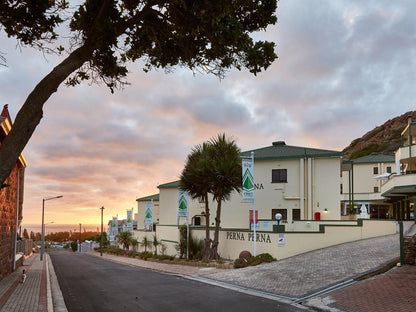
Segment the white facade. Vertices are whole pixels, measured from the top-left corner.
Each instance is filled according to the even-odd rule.
[[[136,199],[138,207],[137,215],[136,213],[135,216],[135,220],[137,223],[137,230],[144,230],[146,229],[145,220],[145,216],[146,204],[149,203],[153,202],[153,223],[158,225],[159,221],[159,194],[155,194],[153,195],[152,195],[141,198]]]
[[[254,151],[255,206],[260,220],[274,220],[277,212],[281,213],[285,222],[291,224],[293,220],[314,220],[318,218],[336,220],[340,220],[339,208],[340,196],[339,181],[340,173],[341,153],[332,151],[317,150],[299,147],[287,146],[279,141],[280,146],[276,144],[270,147],[271,151],[266,148]],[[221,227],[226,228],[249,228],[250,212],[253,208],[253,202],[244,202],[241,194],[234,192],[229,201],[222,202]],[[179,185],[178,181],[160,185],[160,202],[159,225],[171,225],[176,224]],[[201,226],[205,224],[204,211],[204,204],[196,200],[189,200],[190,219],[195,225],[195,218],[199,218]],[[273,181],[273,173],[276,169],[283,171],[285,175],[282,181]],[[214,221],[217,203],[210,201],[211,225]],[[263,159],[269,154],[273,155],[268,159]]]
[[[397,225],[391,221],[383,221],[341,221],[340,208],[341,195],[340,188],[342,152],[288,146],[282,142],[275,142],[272,146],[242,153],[242,157],[254,152],[255,207],[258,214],[257,253],[267,252],[280,259],[310,250],[348,241],[394,233]],[[153,214],[158,221],[155,232],[151,232],[140,226],[144,217],[145,204],[155,195],[138,199],[138,231],[134,231],[134,235],[140,242],[145,235],[149,239],[155,234],[167,248],[166,253],[172,255],[177,254],[176,247],[179,241],[178,225],[185,224],[185,218],[177,219],[179,200],[179,180],[159,185],[158,211]],[[250,223],[250,214],[253,208],[253,202],[244,201],[241,193],[234,192],[228,201],[222,203],[219,252],[222,257],[235,259],[242,250],[253,250],[254,236]],[[188,203],[192,235],[201,239],[205,238],[205,203],[189,198]],[[217,203],[210,198],[209,202],[210,214],[211,238],[213,234]],[[275,213],[282,213],[284,220],[276,228]],[[387,167],[380,166],[381,172]],[[284,243],[280,243],[283,237]]]
[[[384,219],[392,218],[391,209],[391,204],[386,202],[386,198],[382,196],[381,188],[396,172],[395,157],[373,153],[369,155],[351,160],[344,160],[342,167],[342,175],[341,179],[342,189],[341,212],[343,219],[347,218],[355,218],[360,216],[360,209],[364,204],[367,209],[367,212],[371,218]]]

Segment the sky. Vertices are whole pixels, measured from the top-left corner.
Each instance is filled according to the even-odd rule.
[[[99,224],[102,220],[100,207],[104,206],[104,224],[113,216],[124,217],[128,208],[137,213],[137,198],[158,193],[158,185],[178,179],[192,147],[222,133],[235,139],[242,151],[268,146],[275,141],[284,141],[289,145],[328,149],[340,151],[357,138],[388,120],[415,109],[416,47],[416,0],[402,1],[323,0],[317,1],[279,0],[277,12],[278,22],[264,32],[253,34],[257,39],[275,41],[278,58],[267,71],[254,76],[246,70],[231,70],[223,80],[211,75],[195,74],[185,68],[177,68],[172,74],[161,71],[143,72],[140,62],[129,65],[128,86],[112,94],[106,86],[83,84],[74,88],[61,85],[44,106],[44,116],[23,153],[28,163],[25,174],[24,215],[23,223],[41,223],[42,199],[62,195],[62,198],[45,202],[45,222],[84,224]],[[0,67],[0,105],[9,104],[9,111],[13,120],[28,95],[38,82],[63,59],[30,48],[18,47],[15,40],[7,38],[0,30],[0,48],[7,60],[7,67]]]

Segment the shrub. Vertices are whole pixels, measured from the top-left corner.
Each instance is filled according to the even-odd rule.
[[[138,254],[140,258],[140,259],[147,260],[148,258],[152,258],[153,256],[154,255],[150,252],[148,252],[144,251],[146,252],[141,252]]]
[[[248,266],[247,262],[243,259],[241,258],[239,258],[235,260],[234,263],[234,268],[241,268],[246,267]]]
[[[195,238],[193,237],[191,231],[189,234],[189,259],[196,260],[201,260],[203,255],[204,244],[204,240]],[[183,224],[180,228],[180,240],[179,244],[177,244],[176,248],[180,254],[180,258],[182,258],[186,257],[187,247],[187,226]]]
[[[77,241],[73,241],[71,244],[71,248],[73,252],[76,252],[78,247],[78,245]]]
[[[241,257],[235,260],[234,263],[234,268],[239,268],[258,265],[262,263],[266,263],[274,261],[276,261],[276,259],[271,256],[271,255],[267,253],[263,253],[256,256],[255,257],[251,256],[249,258]]]
[[[175,257],[174,256],[164,255],[160,255],[155,257],[158,259],[163,260],[170,260],[170,261],[174,260]]]

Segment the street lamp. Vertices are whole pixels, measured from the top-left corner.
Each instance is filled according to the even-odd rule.
[[[80,228],[79,233],[79,252],[82,252],[82,247],[81,243],[82,245],[81,234],[81,225],[83,224],[79,223]]]
[[[99,209],[101,209],[101,231],[100,246],[100,255],[102,258],[102,254],[103,240],[103,212],[104,208],[103,206]]]
[[[44,215],[44,211],[45,201],[51,200],[54,199],[62,198],[63,196],[61,195],[59,196],[47,198],[43,198],[42,211],[42,228],[41,245],[41,250],[40,261],[43,261],[43,257],[45,245],[44,239],[45,233]]]

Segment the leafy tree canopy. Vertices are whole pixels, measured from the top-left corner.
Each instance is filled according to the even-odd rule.
[[[116,0],[86,0],[76,7],[70,5],[70,1],[60,0],[0,0],[0,27],[11,37],[15,37],[21,44],[33,46],[44,50],[50,47],[49,43],[56,43],[57,47],[51,50],[66,56],[35,88],[30,94],[17,115],[12,130],[4,140],[0,149],[0,182],[4,182],[42,117],[43,105],[56,90],[62,82],[75,86],[83,80],[91,80],[95,82],[104,82],[112,91],[124,84],[127,73],[126,63],[140,59],[144,61],[144,70],[148,71],[154,68],[162,68],[168,71],[177,66],[187,67],[195,72],[206,72],[222,77],[230,68],[246,68],[255,75],[261,71],[267,69],[276,58],[274,42],[254,41],[249,34],[259,31],[276,22],[276,0]],[[67,47],[58,46],[59,30],[68,25],[71,36]]]

